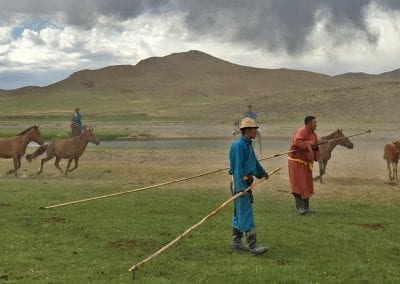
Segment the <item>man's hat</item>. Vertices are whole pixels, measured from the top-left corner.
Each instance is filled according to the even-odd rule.
[[[240,129],[247,128],[260,128],[257,125],[255,120],[249,117],[246,117],[242,119],[241,124],[239,129],[242,130]]]
[[[77,110],[81,110],[79,108],[75,108],[75,112]]]

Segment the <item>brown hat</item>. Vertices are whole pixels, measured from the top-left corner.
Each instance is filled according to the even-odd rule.
[[[249,117],[246,117],[242,119],[241,124],[239,129],[242,130],[240,129],[247,128],[260,128],[257,125],[255,120]]]

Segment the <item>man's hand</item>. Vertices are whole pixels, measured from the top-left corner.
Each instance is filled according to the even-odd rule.
[[[311,146],[312,150],[314,151],[318,151],[319,149],[318,145],[316,144],[315,144]]]
[[[253,176],[251,175],[247,175],[243,177],[243,181],[245,181],[248,187],[249,186],[253,183]]]
[[[261,177],[260,175],[260,179],[265,178],[266,179],[270,178],[269,177],[268,173],[265,172]]]

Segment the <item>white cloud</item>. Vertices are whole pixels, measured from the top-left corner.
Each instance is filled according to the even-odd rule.
[[[46,71],[53,73],[35,84],[49,84],[66,77],[75,71],[83,69],[93,69],[116,64],[135,64],[140,60],[153,56],[162,56],[172,53],[196,49],[238,64],[266,68],[288,68],[308,70],[332,75],[348,72],[356,72],[379,73],[399,68],[397,56],[400,50],[400,14],[398,9],[389,10],[376,2],[372,2],[367,6],[363,5],[361,10],[357,12],[360,17],[352,20],[340,22],[332,9],[315,8],[315,19],[309,19],[306,37],[290,38],[290,44],[299,40],[298,46],[292,54],[285,46],[276,45],[273,50],[268,48],[268,43],[275,40],[268,38],[269,33],[262,33],[263,24],[252,18],[252,23],[247,26],[250,36],[238,41],[234,36],[246,21],[246,15],[235,22],[236,17],[240,16],[242,9],[222,12],[212,11],[216,17],[210,19],[211,23],[207,23],[207,17],[203,18],[199,10],[194,17],[203,25],[204,33],[200,27],[194,31],[194,24],[188,24],[188,13],[185,9],[167,10],[158,13],[142,12],[132,17],[119,17],[117,13],[99,13],[92,17],[91,25],[65,25],[73,15],[72,10],[41,14],[40,25],[30,27],[25,23],[32,23],[36,17],[21,13],[8,15],[0,27],[0,88],[21,87],[21,79],[13,86],[9,80],[5,83],[2,77],[12,78],[8,74],[16,74],[20,72],[26,76],[26,85],[34,84],[37,79],[33,74]],[[24,29],[18,38],[14,38],[13,30],[13,28]],[[289,25],[278,34],[282,38],[286,38]],[[357,26],[362,18],[362,27]],[[84,19],[81,14],[77,21]],[[241,34],[247,35],[246,28]]]

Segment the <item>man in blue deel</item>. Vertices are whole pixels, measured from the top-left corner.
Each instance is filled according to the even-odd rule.
[[[245,117],[241,122],[240,130],[243,135],[231,145],[229,156],[230,160],[230,174],[232,175],[231,188],[232,194],[235,194],[246,189],[253,183],[253,175],[259,179],[264,177],[268,178],[268,175],[256,158],[252,145],[252,139],[256,137],[258,127],[255,120],[249,117]],[[245,195],[241,196],[234,201],[234,212],[232,220],[233,236],[231,247],[235,250],[244,251],[249,251],[253,255],[258,255],[267,252],[268,248],[257,245],[256,231],[253,213],[253,199],[252,192],[248,191]],[[243,233],[245,233],[249,247],[244,246],[242,242]]]

